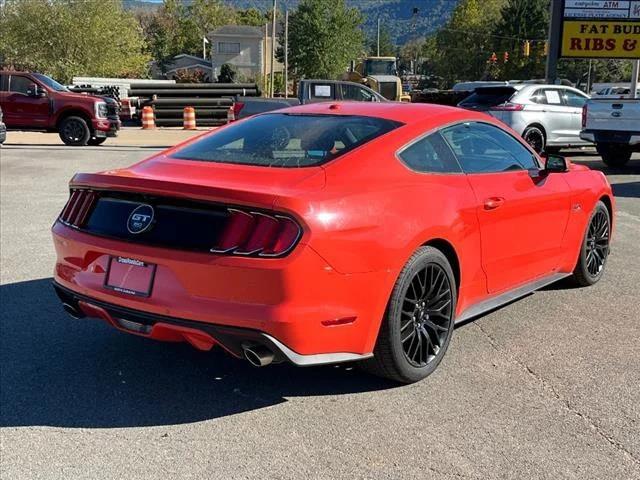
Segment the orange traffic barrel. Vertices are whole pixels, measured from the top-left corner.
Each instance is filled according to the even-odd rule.
[[[142,129],[155,129],[155,125],[153,108],[150,106],[145,106],[142,110]]]
[[[235,121],[235,111],[233,105],[232,107],[231,105],[227,111],[227,123],[231,123]]]
[[[195,111],[193,107],[185,107],[183,113],[183,130],[196,130],[196,120]]]

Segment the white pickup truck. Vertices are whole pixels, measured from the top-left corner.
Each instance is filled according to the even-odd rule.
[[[628,163],[633,152],[640,152],[640,98],[596,98],[591,99],[584,105],[582,116],[582,130],[579,136],[584,140],[594,143],[605,164],[614,167],[621,167]]]

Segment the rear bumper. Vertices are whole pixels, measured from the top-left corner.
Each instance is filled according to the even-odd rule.
[[[581,132],[580,136],[583,140],[595,143],[610,143],[625,144],[633,146],[640,147],[640,132],[626,132],[616,131],[594,130],[592,131],[586,130]]]
[[[320,354],[300,355],[269,334],[257,330],[219,325],[146,313],[103,302],[77,293],[62,286],[54,281],[52,286],[68,313],[77,318],[86,316],[102,319],[115,328],[124,332],[163,341],[188,342],[197,349],[207,351],[218,345],[237,358],[243,357],[243,345],[263,345],[274,353],[276,362],[288,361],[298,366],[308,366],[355,361],[369,358],[373,354],[360,354],[341,352]]]
[[[386,306],[390,273],[386,271],[357,274],[342,274],[335,271],[309,245],[299,244],[289,256],[276,259],[249,258],[163,249],[90,235],[56,222],[52,230],[57,257],[54,279],[58,286],[79,299],[84,298],[92,305],[105,305],[156,318],[182,319],[186,322],[197,322],[198,330],[207,333],[206,328],[230,327],[258,332],[261,337],[278,346],[286,358],[297,364],[312,364],[338,362],[367,357],[372,352],[380,323]],[[138,297],[105,288],[106,267],[111,255],[137,259],[157,266],[151,297]],[[162,326],[158,332],[144,334],[163,341]],[[90,316],[106,318],[102,312],[94,311]]]

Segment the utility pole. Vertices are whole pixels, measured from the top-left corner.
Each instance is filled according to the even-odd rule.
[[[560,36],[563,11],[562,12],[563,0],[551,0],[550,13],[551,18],[549,31],[548,44],[548,50],[546,68],[546,81],[549,85],[555,83],[557,76],[557,65],[560,54],[560,46],[561,40]]]
[[[634,60],[633,63],[630,94],[631,98],[638,98],[638,94],[637,92],[639,83],[640,67],[640,60]]]
[[[275,52],[275,44],[276,22],[276,16],[277,0],[273,0],[272,28],[271,47],[271,61],[270,84],[270,97],[274,99],[274,74]]]
[[[377,23],[377,55],[379,58],[380,54],[380,19],[378,16]]]
[[[288,98],[288,19],[289,13],[288,15],[288,10],[285,10],[285,20],[284,41],[285,45],[284,46],[284,76],[285,94],[285,98]]]

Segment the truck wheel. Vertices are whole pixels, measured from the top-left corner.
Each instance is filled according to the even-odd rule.
[[[91,136],[91,132],[86,122],[83,118],[76,116],[69,116],[60,123],[59,130],[59,135],[61,139],[66,145],[75,146],[86,146]]]
[[[90,138],[88,142],[88,145],[93,146],[98,146],[102,144],[106,141],[107,138],[105,137],[100,138],[92,137],[94,138]]]
[[[605,144],[597,144],[596,148],[606,166],[615,167],[622,167],[628,163],[631,158],[632,152],[628,146],[624,145],[604,143]]]

